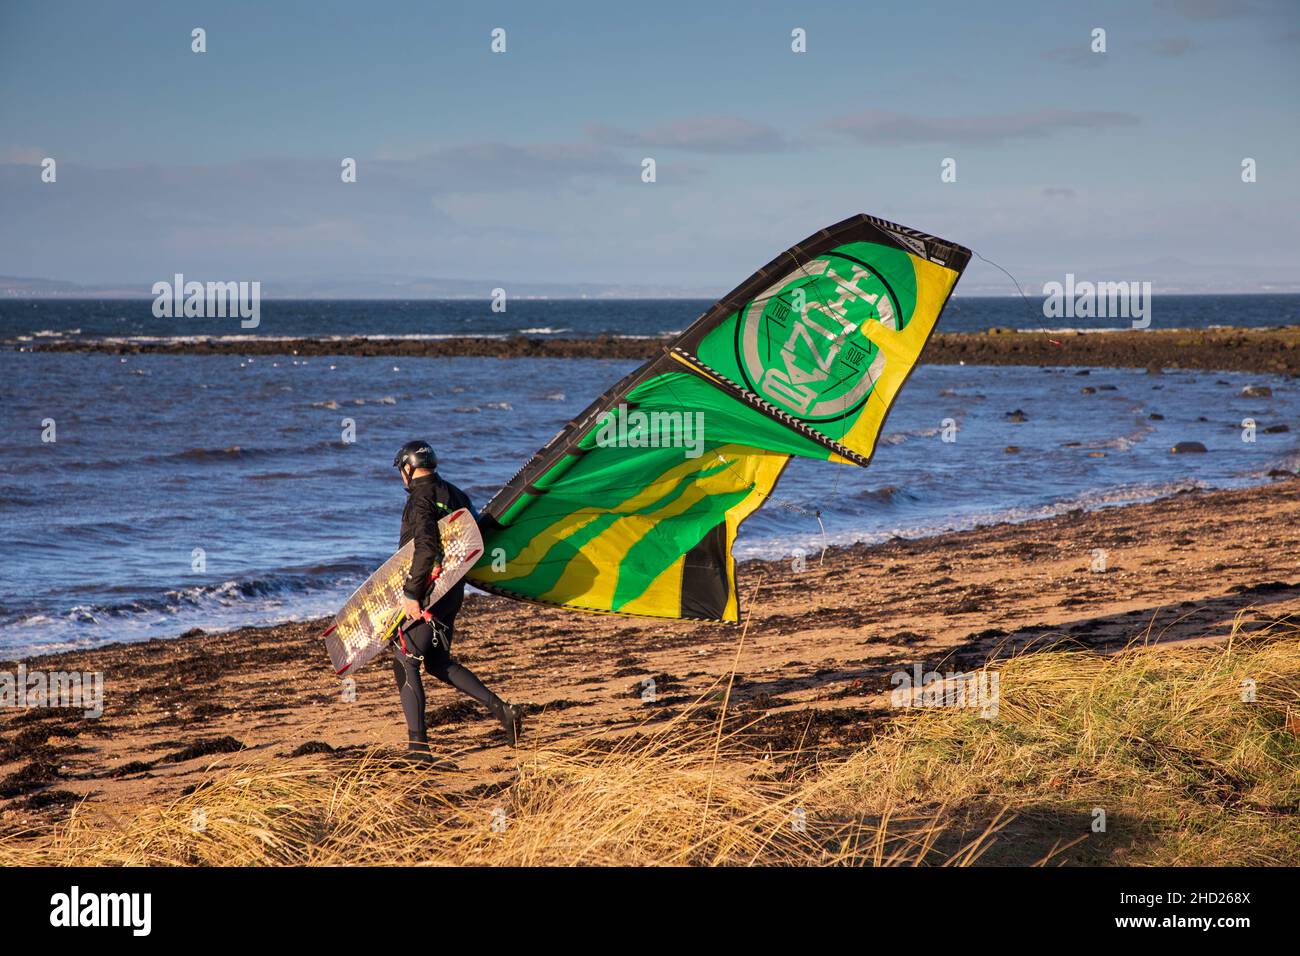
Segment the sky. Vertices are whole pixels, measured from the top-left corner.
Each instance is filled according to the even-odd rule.
[[[206,2],[0,2],[0,275],[147,287],[180,271],[188,278],[297,284],[431,277],[525,283],[603,283],[724,292],[787,246],[844,217],[864,211],[967,245],[1029,286],[1055,279],[1146,280],[1170,291],[1300,290],[1300,3],[1295,0],[1127,0],[1123,2],[676,3]],[[958,291],[1015,294],[1009,278],[977,258]],[[357,160],[357,182],[341,181],[343,159]],[[193,29],[206,31],[206,53],[191,50]],[[792,51],[792,30],[806,31],[806,53]],[[1242,182],[1243,159],[1256,161],[1256,182]],[[1105,30],[1105,53],[1092,53],[1093,30]],[[505,53],[490,49],[495,28],[505,30]],[[55,159],[55,182],[41,181],[45,158]],[[644,159],[655,160],[655,182],[642,181]],[[941,180],[945,159],[955,160],[956,181]]]

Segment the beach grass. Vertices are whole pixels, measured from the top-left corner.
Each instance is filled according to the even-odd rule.
[[[1248,636],[1236,628],[1224,642],[1201,646],[1136,644],[1116,654],[1051,647],[988,663],[1000,686],[995,717],[958,707],[899,708],[863,748],[846,758],[766,753],[747,741],[752,727],[726,713],[727,692],[715,690],[678,716],[617,738],[549,739],[520,751],[512,777],[499,787],[476,787],[456,774],[410,766],[377,749],[360,757],[310,756],[277,765],[259,760],[212,768],[190,793],[113,823],[79,809],[55,829],[0,844],[0,865],[968,865],[973,864],[1296,865],[1300,854],[1300,628],[1282,624]]]
[[[1300,852],[1300,629],[1287,623],[1246,637],[1236,625],[1226,642],[1205,647],[1135,644],[1116,655],[1069,649],[1039,651],[998,662],[999,702],[997,719],[982,719],[976,710],[919,709],[814,784],[815,802],[829,811],[886,812],[901,805],[915,813],[940,804],[952,824],[964,819],[969,830],[994,811],[1015,814],[1015,822],[999,835],[1003,857],[1014,863],[1048,852],[1061,853],[1071,840],[1079,841],[1069,856],[1078,861],[1133,865],[1297,865]]]

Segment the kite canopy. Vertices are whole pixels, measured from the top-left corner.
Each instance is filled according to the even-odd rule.
[[[817,233],[783,253],[723,298],[661,352],[595,401],[540,450],[486,506],[482,523],[486,554],[467,578],[478,587],[518,599],[593,612],[736,622],[738,603],[732,547],[740,524],[766,500],[792,455],[866,466],[889,408],[917,360],[971,254],[966,248],[872,217],[860,214]]]

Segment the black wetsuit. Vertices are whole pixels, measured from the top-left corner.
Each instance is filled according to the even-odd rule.
[[[463,601],[465,585],[462,581],[429,608],[433,623],[404,621],[399,639],[394,642],[394,671],[408,730],[408,738],[413,749],[427,749],[425,698],[420,672],[421,662],[427,672],[485,705],[498,720],[505,721],[505,704],[470,671],[455,660],[450,653],[456,616]],[[474,509],[465,493],[436,474],[411,479],[402,520],[399,548],[413,538],[415,542],[410,574],[404,587],[406,596],[422,602],[429,585],[429,576],[434,566],[443,561],[443,550],[437,524],[440,519],[460,508]]]

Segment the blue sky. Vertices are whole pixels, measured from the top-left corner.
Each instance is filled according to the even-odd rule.
[[[149,283],[178,271],[200,278],[310,281],[327,277],[429,276],[527,282],[610,282],[723,290],[809,232],[855,212],[870,212],[967,244],[1031,284],[1062,276],[1144,279],[1172,287],[1300,288],[1296,223],[1300,218],[1300,4],[1286,0],[1135,0],[1119,3],[526,3],[4,3],[0,7],[0,273],[94,283]],[[1014,292],[1001,274],[977,261],[962,284],[972,290]],[[44,156],[58,160],[58,182],[41,184],[39,163]],[[342,157],[358,159],[358,183],[340,183]],[[1092,28],[1107,30],[1107,53],[1089,53]],[[1240,161],[1258,161],[1258,183],[1241,183]],[[808,53],[790,52],[792,28],[806,29]],[[507,30],[507,53],[489,51],[492,28]],[[640,182],[641,159],[656,159],[658,182]],[[190,52],[192,28],[207,30],[207,53]],[[940,182],[940,161],[956,159],[957,182]]]

